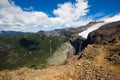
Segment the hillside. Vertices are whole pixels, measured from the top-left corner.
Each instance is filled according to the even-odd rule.
[[[54,66],[47,69],[39,70],[38,68],[37,70],[26,68],[25,67],[17,70],[4,70],[0,72],[0,80],[119,80],[120,78],[120,34],[120,22],[113,22],[115,23],[110,23],[103,26],[97,30],[94,31],[90,33],[86,41],[87,41],[88,45],[87,46],[80,54],[73,56],[69,58],[60,65]]]
[[[64,36],[49,36],[42,34],[23,34],[19,35],[15,35],[0,37],[0,70],[9,69],[17,69],[23,67],[27,67],[31,68],[38,69],[46,68],[47,66],[47,58],[54,54],[54,53],[57,49],[59,47],[63,44],[68,41]]]

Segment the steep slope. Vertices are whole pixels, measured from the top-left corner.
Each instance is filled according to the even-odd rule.
[[[89,42],[90,43],[94,43],[105,44],[115,42],[117,40],[119,40],[120,36],[119,38],[120,32],[120,21],[111,23],[108,24],[103,26],[97,30],[92,32],[89,34],[87,39]]]
[[[67,42],[63,44],[58,48],[57,49],[53,55],[48,58],[48,65],[51,66],[62,64],[68,57],[73,56],[74,52],[74,49],[72,45],[68,42]]]
[[[23,35],[17,35],[2,37],[0,37],[0,70],[9,69],[16,69],[22,67],[36,68],[43,69],[41,68],[46,68],[47,66],[47,58],[52,55],[53,55],[53,54],[57,49],[59,47],[66,42],[67,42],[67,39],[63,36],[49,36],[41,34],[25,34]]]
[[[98,23],[94,25],[93,25],[84,31],[78,34],[78,35],[83,37],[83,38],[87,39],[88,34],[93,31],[101,27],[101,26],[107,24],[104,22],[102,23]]]
[[[18,70],[9,70],[1,71],[0,74],[0,80],[120,80],[120,34],[119,36],[120,28],[120,22],[114,22],[116,23],[111,23],[103,26],[97,30],[89,34],[88,39],[87,39],[89,44],[88,45],[81,53],[82,54],[71,57],[62,64],[58,66],[54,66],[50,68],[41,70],[35,70],[26,68],[22,68]],[[107,40],[102,40],[105,39]],[[102,35],[99,35],[100,34]],[[101,38],[98,38],[99,37]]]
[[[65,31],[65,35],[70,38],[74,38],[78,37],[78,34],[84,31],[85,31],[90,28],[90,27],[100,23],[104,23],[104,21],[101,21],[97,22],[90,22],[86,25],[84,26],[80,26],[76,28],[70,28]]]

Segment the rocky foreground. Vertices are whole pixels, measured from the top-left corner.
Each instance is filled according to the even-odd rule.
[[[101,28],[89,34],[87,41],[88,41],[88,46],[78,55],[73,56],[68,59],[65,61],[60,65],[51,67],[47,69],[39,70],[38,69],[36,70],[26,68],[22,68],[18,70],[5,70],[0,72],[0,80],[120,80],[120,22],[114,22],[116,23],[111,23],[101,27]]]

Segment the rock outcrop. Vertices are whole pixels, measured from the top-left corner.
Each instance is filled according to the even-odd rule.
[[[108,44],[106,43],[110,44],[108,43],[113,43],[119,40],[120,38],[120,21],[111,23],[108,24],[103,26],[97,30],[94,31],[89,34],[87,39],[88,43],[101,44]]]
[[[68,42],[67,42],[63,44],[59,47],[58,48],[53,55],[49,57],[47,61],[48,63],[47,62],[48,66],[53,66],[61,64],[69,57],[74,55],[75,51],[72,45]]]

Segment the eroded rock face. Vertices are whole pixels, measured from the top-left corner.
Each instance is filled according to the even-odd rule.
[[[53,55],[48,58],[47,63],[48,61],[48,66],[53,66],[61,64],[68,58],[74,55],[75,51],[72,45],[68,42],[64,43],[63,45],[60,45],[62,46],[58,48]]]
[[[113,43],[118,40],[120,39],[120,21],[116,22],[115,22],[107,24],[103,26],[97,30],[94,31],[89,34],[87,39],[88,43],[101,44]]]
[[[86,42],[86,40],[81,38],[77,38],[74,40],[70,40],[70,42],[73,47],[75,51],[75,55],[79,54],[87,45]]]

